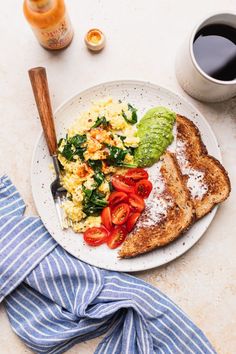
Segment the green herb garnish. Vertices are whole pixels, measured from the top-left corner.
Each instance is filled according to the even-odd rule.
[[[136,124],[137,122],[137,109],[132,106],[132,105],[128,103],[128,110],[131,111],[131,118],[128,118],[125,112],[122,109],[122,115],[126,121],[127,123],[132,124]]]
[[[132,168],[133,168],[138,166],[135,164],[124,163],[125,156],[129,153],[130,154],[132,153],[133,155],[133,150],[134,149],[130,148],[124,150],[115,146],[107,145],[107,147],[109,150],[109,155],[106,160],[108,164],[114,166]]]
[[[61,138],[60,139],[58,142],[58,148],[59,148],[64,140],[65,139]]]
[[[102,167],[102,161],[100,160],[93,160],[89,159],[87,162],[89,166],[93,169],[95,174],[93,175],[94,179],[97,184],[97,186],[100,186],[104,180],[105,178],[105,176],[103,172],[101,171]]]
[[[97,190],[92,190],[86,189],[83,185],[83,192],[84,196],[83,203],[83,211],[87,216],[92,215],[99,215],[103,208],[107,206],[108,203],[105,198],[105,195]]]
[[[94,176],[93,176],[95,181],[97,184],[97,186],[100,186],[103,182],[105,178],[105,176],[103,172],[101,171],[97,172],[96,172]]]
[[[109,183],[109,190],[110,192],[114,191],[114,188],[111,181]]]
[[[129,154],[133,156],[135,152],[136,148],[130,147],[128,147],[127,150]]]
[[[101,116],[103,117],[97,117],[97,118],[93,126],[92,127],[92,128],[96,128],[102,125],[103,127],[107,127],[109,124],[110,123],[106,120],[105,116]]]
[[[124,136],[117,134],[117,135],[121,140],[124,144],[124,140],[126,139],[126,136]]]
[[[96,172],[101,170],[102,166],[102,161],[100,160],[93,160],[89,159],[87,162],[90,167]]]
[[[84,135],[80,135],[78,134],[74,136],[69,139],[70,143],[74,145],[75,147],[79,147],[82,144],[86,142],[87,138],[85,134]]]
[[[107,145],[107,147],[109,151],[109,155],[107,159],[108,163],[111,165],[115,166],[119,166],[124,161],[125,157],[128,152],[127,150],[124,150],[115,146]]]
[[[63,149],[61,153],[61,155],[65,157],[68,161],[73,161],[74,151],[75,150],[71,144],[67,143],[66,144]]]
[[[82,143],[83,145],[86,141],[87,140],[86,135],[80,135],[78,134],[70,138],[67,137],[64,141],[66,142],[65,146],[64,146],[62,151],[60,152],[62,156],[63,156],[69,161],[75,161],[74,156],[77,155],[79,156],[81,160],[85,160],[84,159],[83,153],[86,151],[86,147],[82,147]],[[59,146],[60,148],[61,143],[63,142],[60,140],[58,144],[60,144]]]

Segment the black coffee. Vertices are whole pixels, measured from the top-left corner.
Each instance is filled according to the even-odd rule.
[[[230,81],[236,79],[236,28],[221,24],[215,24],[203,27],[196,35],[194,39],[193,48],[194,55],[196,60],[198,64],[205,73],[214,78],[219,80],[226,81]]]

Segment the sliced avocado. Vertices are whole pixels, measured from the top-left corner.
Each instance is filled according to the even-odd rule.
[[[171,131],[173,127],[173,123],[172,123],[164,118],[165,117],[160,117],[154,118],[156,117],[151,117],[144,121],[140,121],[140,123],[138,127],[138,133],[143,131],[144,130],[150,130],[161,127],[166,127],[171,129]]]
[[[164,117],[166,120],[171,122],[171,123],[175,122],[176,116],[176,114],[172,111],[166,108],[166,107],[158,106],[160,107],[155,107],[146,112],[144,116],[142,118],[138,124],[139,125],[141,121],[145,121],[146,119],[153,118],[157,118]]]
[[[145,141],[141,149],[137,148],[137,154],[139,150],[141,154],[142,152],[147,153],[148,155],[152,154],[153,156],[156,152],[157,154],[161,153],[161,155],[166,147],[167,146],[159,142],[158,144],[157,142],[154,144],[152,144],[156,146],[150,146],[150,142],[149,141]]]
[[[149,166],[153,165],[160,157],[166,149],[172,142],[174,138],[173,133],[173,128],[176,116],[176,114],[168,109],[164,107],[157,107],[151,109],[144,115],[140,121],[137,126],[138,130],[136,135],[140,138],[140,142],[138,147],[135,151],[134,156],[135,162],[138,166],[142,167]]]
[[[143,145],[147,142],[150,146],[150,141],[152,141],[156,144],[167,145],[167,146],[172,142],[174,137],[172,133],[173,132],[166,132],[165,130],[155,131],[151,130],[153,131],[146,132],[140,136],[141,141],[140,146],[142,142],[142,146]]]

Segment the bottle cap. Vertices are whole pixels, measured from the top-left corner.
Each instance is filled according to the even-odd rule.
[[[90,29],[85,36],[85,41],[86,45],[90,50],[95,51],[99,51],[103,49],[105,45],[105,37],[103,33],[103,32],[98,29]]]

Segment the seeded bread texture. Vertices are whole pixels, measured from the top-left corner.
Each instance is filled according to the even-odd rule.
[[[154,249],[165,245],[171,242],[182,234],[192,223],[194,221],[195,215],[189,192],[186,187],[185,183],[174,154],[167,152],[161,157],[161,173],[165,182],[165,189],[163,192],[172,202],[171,206],[168,208],[167,215],[160,220],[157,224],[150,227],[145,227],[135,228],[133,232],[129,235],[123,244],[121,249],[119,252],[119,257],[124,258],[133,257],[148,252]],[[147,210],[145,210],[142,215],[139,222],[141,225],[149,216]],[[156,203],[160,200],[157,198]],[[152,208],[156,208],[154,204]]]
[[[184,116],[177,115],[176,122],[177,126],[176,143],[176,147],[180,142],[184,147],[184,156],[178,156],[178,154],[167,152],[161,157],[161,172],[165,185],[164,195],[168,197],[172,202],[169,207],[165,216],[157,221],[155,225],[141,227],[142,223],[147,225],[147,221],[150,216],[147,207],[138,221],[138,225],[127,238],[120,249],[119,254],[119,258],[128,258],[137,256],[166,245],[173,241],[183,234],[194,222],[201,218],[212,210],[214,206],[227,199],[230,193],[231,187],[229,178],[227,172],[218,160],[208,154],[208,152],[201,138],[200,132],[194,123]],[[189,185],[189,179],[195,176],[201,177],[203,185],[201,191],[202,195],[193,196],[193,191]],[[192,176],[187,175],[186,170],[198,172]],[[183,167],[183,159],[185,160],[187,167]],[[157,208],[157,204],[152,206]],[[159,202],[157,197],[156,203]],[[200,182],[196,180],[196,184]]]
[[[177,115],[176,121],[177,123],[177,139],[185,143],[185,157],[191,167],[196,170],[201,171],[204,175],[203,179],[207,190],[203,197],[201,198],[192,197],[192,199],[196,214],[196,218],[199,219],[211,211],[214,206],[219,203],[224,201],[229,196],[231,188],[228,175],[225,169],[217,159],[209,155],[207,150],[201,138],[199,130],[194,123],[184,116]],[[187,180],[188,176],[186,176]],[[181,162],[180,167],[181,169]]]

